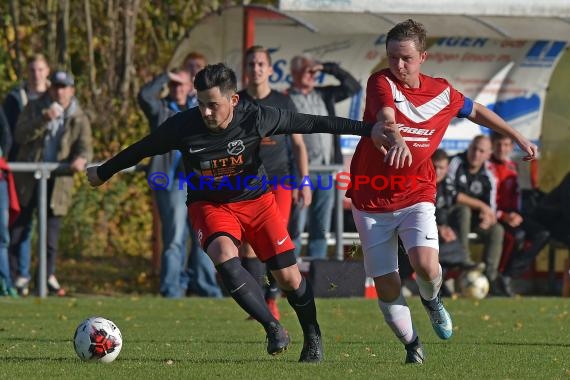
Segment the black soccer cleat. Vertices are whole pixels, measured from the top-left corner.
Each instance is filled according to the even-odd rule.
[[[405,346],[406,351],[406,355],[405,364],[423,364],[425,359],[425,355],[423,349],[423,347],[420,342],[418,336],[413,342]]]
[[[324,360],[324,354],[323,349],[322,338],[320,334],[305,338],[299,361],[299,362],[312,363],[318,363]]]
[[[267,330],[267,350],[268,354],[273,355],[277,355],[287,350],[290,343],[290,337],[287,331],[280,324],[272,322]]]

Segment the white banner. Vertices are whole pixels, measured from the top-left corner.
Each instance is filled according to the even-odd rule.
[[[470,98],[494,110],[515,128],[528,138],[538,142],[540,135],[546,88],[555,65],[564,51],[565,42],[547,41],[530,41],[494,40],[483,38],[440,38],[428,51],[428,60],[422,67],[423,73],[448,79],[454,87]],[[473,137],[481,133],[488,134],[488,130],[465,119],[455,119],[449,127],[441,147],[452,153],[465,150]]]

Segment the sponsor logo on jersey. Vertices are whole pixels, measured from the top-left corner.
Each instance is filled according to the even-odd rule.
[[[239,155],[245,150],[245,146],[242,140],[236,140],[228,143],[227,148],[228,155],[229,154],[235,156]]]
[[[411,134],[427,136],[431,136],[435,133],[435,129],[423,129],[404,126],[399,128],[400,132],[408,133]]]

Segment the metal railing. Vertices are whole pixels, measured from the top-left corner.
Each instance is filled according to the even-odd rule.
[[[343,191],[339,186],[335,186],[335,224],[334,237],[336,242],[335,249],[335,258],[338,260],[344,260],[344,251],[343,251],[345,243],[343,235],[344,229],[343,206],[343,197],[344,199]],[[338,173],[343,171],[344,167],[341,165],[309,165],[309,173],[318,172],[330,172],[334,180]]]
[[[34,177],[39,181],[38,186],[38,251],[39,255],[38,276],[38,295],[43,298],[47,297],[47,204],[47,181],[52,175],[72,175],[69,164],[38,162],[34,163],[26,162],[11,162],[9,165],[11,172],[29,172],[34,173]]]
[[[47,214],[48,207],[47,192],[47,181],[53,176],[69,176],[73,174],[70,168],[69,164],[40,162],[10,162],[9,167],[12,172],[21,172],[34,173],[34,177],[38,182],[38,252],[39,256],[38,265],[38,296],[42,298],[47,297]],[[336,242],[335,249],[335,258],[338,260],[344,260],[344,255],[343,248],[345,243],[343,235],[344,226],[343,211],[343,190],[335,185],[335,224],[334,237]],[[334,179],[337,174],[343,170],[343,165],[320,165],[309,167],[310,172],[329,172]],[[133,172],[141,169],[137,166],[123,170],[123,172]],[[96,164],[88,164],[91,166]]]

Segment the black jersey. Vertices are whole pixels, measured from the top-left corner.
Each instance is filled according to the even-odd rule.
[[[270,177],[290,175],[292,166],[291,137],[286,135],[275,135],[266,137],[261,140],[259,154],[265,168]],[[296,108],[290,97],[273,89],[265,98],[259,99],[255,99],[250,96],[245,89],[238,92],[241,101],[248,101],[266,106],[296,111]]]
[[[448,175],[455,185],[456,190],[469,196],[480,200],[491,207],[492,211],[496,211],[496,177],[490,169],[488,161],[484,163],[477,173],[469,173],[469,164],[467,158],[467,152],[463,152],[451,158],[448,170]]]
[[[271,184],[265,184],[267,176],[258,153],[261,140],[265,137],[282,134],[303,133],[326,133],[370,136],[372,125],[349,119],[301,114],[286,110],[263,106],[248,102],[239,102],[233,111],[233,118],[227,128],[218,132],[211,132],[204,123],[199,109],[195,108],[181,112],[171,117],[152,133],[127,148],[99,167],[97,171],[99,178],[105,181],[119,171],[134,165],[144,158],[165,153],[173,149],[181,150],[185,172],[180,174],[182,180],[188,184],[188,194],[187,203],[205,201],[224,203],[255,199],[270,189]]]
[[[436,208],[435,212],[436,220],[437,225],[449,225],[449,214],[452,207],[456,204],[457,192],[454,181],[452,181],[450,177],[446,175],[446,177],[441,181],[437,183],[436,200],[435,204]]]

